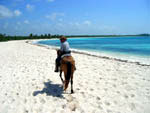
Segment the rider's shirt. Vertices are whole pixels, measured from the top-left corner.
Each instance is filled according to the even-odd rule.
[[[61,46],[60,50],[63,52],[64,52],[66,53],[61,56],[63,58],[65,56],[71,56],[71,54],[66,52],[70,52],[70,47],[68,42],[66,41],[62,43],[61,42]]]
[[[62,43],[61,44],[61,48],[59,49],[63,52],[67,52],[70,51],[70,47],[68,42],[66,41]]]

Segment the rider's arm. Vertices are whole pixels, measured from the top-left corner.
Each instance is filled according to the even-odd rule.
[[[63,49],[65,48],[63,43],[61,43],[60,51],[62,52],[66,50]]]

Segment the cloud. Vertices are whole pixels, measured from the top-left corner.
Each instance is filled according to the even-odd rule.
[[[26,8],[29,12],[30,11],[34,10],[34,7],[36,6],[28,4],[27,3]]]
[[[64,15],[64,13],[53,13],[49,15],[46,15],[46,18],[50,19],[54,21],[55,20],[59,17],[65,16]]]
[[[82,25],[78,22],[75,22],[74,24],[75,26],[79,26]]]
[[[82,27],[86,27],[92,24],[92,22],[88,20],[86,20],[82,22],[71,22],[70,24],[71,26]]]
[[[10,10],[6,7],[2,5],[0,5],[0,18],[7,18],[16,16],[20,16],[22,14],[21,11],[17,10],[12,11]]]
[[[21,25],[21,22],[17,22],[17,25]]]
[[[55,24],[60,27],[64,27],[64,24],[60,23]]]
[[[56,0],[46,0],[49,2],[54,2]]]
[[[82,23],[86,25],[91,25],[91,21],[87,20]]]
[[[59,18],[58,21],[62,22],[64,20],[61,18]]]
[[[6,18],[14,16],[13,15],[12,11],[11,11],[6,7],[2,5],[0,5],[0,18]]]
[[[15,16],[20,16],[22,14],[19,10],[15,10],[14,12]]]
[[[24,21],[25,24],[29,24],[29,21],[27,20]]]

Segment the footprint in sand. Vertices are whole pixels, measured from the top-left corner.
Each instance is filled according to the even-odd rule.
[[[117,105],[118,104],[117,101],[114,101],[114,104]]]
[[[62,107],[64,110],[66,108],[66,104],[63,104]]]
[[[79,92],[83,95],[86,93],[83,92]]]
[[[106,91],[109,89],[105,88],[103,89]]]
[[[143,78],[144,81],[147,79]]]
[[[146,96],[148,100],[150,100],[150,96]]]
[[[79,86],[82,87],[83,87],[83,85],[79,83]]]
[[[111,104],[109,102],[105,101],[105,105],[110,106]]]
[[[87,80],[85,83],[88,84],[89,84]]]
[[[116,88],[116,85],[114,84],[113,83],[113,87]]]
[[[104,79],[100,77],[99,79],[101,80]]]
[[[108,109],[107,112],[108,113],[113,113],[113,111]]]
[[[99,84],[98,80],[96,83],[97,84]]]
[[[66,98],[67,102],[72,102],[73,100],[73,96],[72,95],[68,95]]]
[[[94,91],[94,89],[92,88],[90,88],[90,91]]]
[[[128,95],[125,94],[124,96],[127,100],[128,99]]]
[[[80,90],[80,88],[76,88],[76,90]]]
[[[36,98],[35,100],[34,98],[33,103],[36,104],[37,102]]]
[[[132,99],[134,97],[136,96],[133,94],[131,94]]]
[[[71,95],[68,95],[66,98],[66,99],[68,103],[67,105],[71,111],[75,111],[79,106],[79,103],[76,99],[76,98]],[[62,107],[66,107],[67,106],[62,105]]]
[[[27,103],[27,99],[24,99],[24,103],[26,104]]]
[[[98,105],[98,108],[102,110],[103,110],[103,107],[100,105]]]
[[[17,96],[19,96],[19,93],[16,93]]]
[[[100,97],[96,97],[96,101],[97,99],[98,101],[102,99]]]
[[[120,94],[120,91],[115,92],[119,94]]]
[[[136,109],[136,105],[134,103],[130,103],[130,105],[129,106],[132,111],[135,109]]]
[[[45,101],[42,97],[40,100],[40,103],[45,104]]]

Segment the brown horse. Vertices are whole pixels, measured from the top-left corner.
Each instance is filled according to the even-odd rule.
[[[63,84],[63,88],[65,92],[66,90],[68,87],[68,85],[71,78],[71,93],[75,92],[73,90],[73,76],[75,69],[75,61],[72,56],[65,56],[61,59],[60,66],[60,77]],[[57,50],[57,55],[60,55],[61,53],[61,51],[59,50]],[[63,80],[62,76],[62,72],[64,72],[64,79],[66,80]]]

